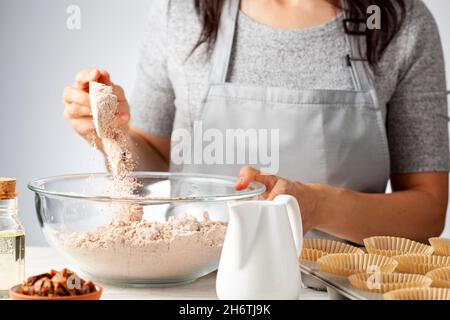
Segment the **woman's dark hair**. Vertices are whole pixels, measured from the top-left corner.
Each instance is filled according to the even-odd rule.
[[[336,7],[345,10],[350,19],[356,21],[366,21],[367,17],[367,10],[369,6],[376,5],[380,10],[381,18],[380,29],[373,29],[365,28],[365,32],[362,35],[366,37],[366,57],[362,57],[367,59],[372,66],[376,66],[388,45],[401,27],[405,17],[405,0],[351,0],[345,1],[346,8],[341,8],[340,4],[341,0],[327,0]],[[230,0],[194,0],[195,8],[202,23],[202,29],[198,41],[192,51],[195,51],[201,44],[206,44],[209,51],[214,45],[219,27],[221,10],[225,2]],[[346,22],[348,28],[346,31],[351,33],[356,30],[358,23]],[[360,35],[351,35],[355,37]]]

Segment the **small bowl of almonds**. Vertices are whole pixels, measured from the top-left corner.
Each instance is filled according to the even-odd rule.
[[[103,289],[90,281],[87,281],[81,278],[75,273],[65,268],[60,271],[52,270],[49,272],[29,277],[24,283],[12,287],[9,291],[10,297],[14,300],[99,300],[102,294]]]

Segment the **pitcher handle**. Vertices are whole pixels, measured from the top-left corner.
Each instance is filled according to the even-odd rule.
[[[292,232],[298,256],[300,256],[302,251],[303,243],[303,232],[301,216],[300,208],[297,200],[295,197],[288,195],[277,195],[274,200],[277,203],[283,204],[286,206]]]

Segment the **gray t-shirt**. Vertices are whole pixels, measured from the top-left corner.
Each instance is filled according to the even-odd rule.
[[[381,103],[387,105],[387,128],[391,160],[391,169],[393,173],[450,171],[445,69],[442,48],[437,26],[431,14],[421,0],[407,0],[407,17],[402,28],[386,50],[379,64],[379,70],[374,76],[374,82]],[[210,64],[203,45],[187,58],[197,40],[201,27],[193,6],[193,0],[152,0],[135,89],[130,102],[133,125],[147,133],[160,136],[169,136],[174,128],[191,129],[192,121],[198,119],[203,98],[206,94]],[[235,40],[228,73],[228,82],[237,83],[303,89],[354,89],[350,69],[346,64],[345,56],[348,51],[341,16],[321,26],[305,29],[276,29],[259,23],[239,12]]]

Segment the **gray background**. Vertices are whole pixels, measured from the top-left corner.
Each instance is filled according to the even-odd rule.
[[[46,244],[38,225],[33,205],[34,201],[32,193],[26,189],[27,182],[36,178],[67,173],[103,171],[102,160],[86,143],[75,134],[63,119],[63,108],[61,96],[64,87],[72,82],[77,71],[89,66],[93,66],[106,69],[110,72],[114,81],[121,84],[128,93],[132,90],[140,42],[149,0],[0,0],[0,109],[0,176],[9,176],[18,178],[18,190],[20,194],[20,217],[26,228],[28,245],[42,245]],[[450,0],[425,0],[438,21],[446,53],[448,79],[450,79],[450,21],[447,16],[450,11]],[[69,5],[78,5],[81,9],[81,29],[69,31],[66,27],[66,10]],[[450,217],[444,234],[450,237]]]

